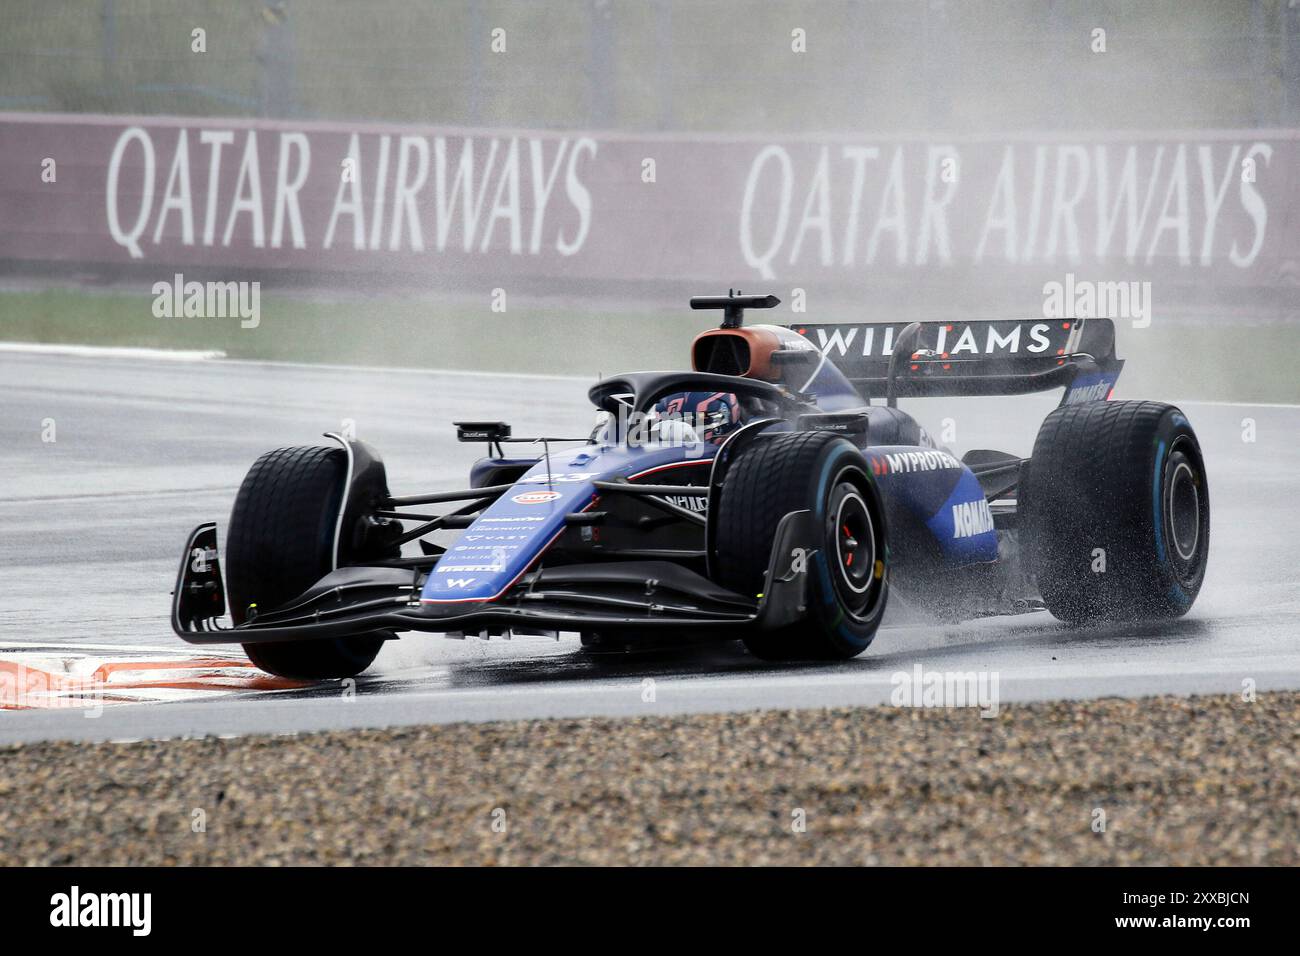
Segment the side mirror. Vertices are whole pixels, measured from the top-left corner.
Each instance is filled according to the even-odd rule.
[[[499,458],[505,457],[500,443],[511,439],[511,426],[506,422],[476,421],[453,422],[457,430],[457,438],[459,442],[480,442],[487,443],[489,453],[494,454]]]
[[[453,422],[457,430],[457,437],[459,442],[479,442],[496,443],[511,436],[511,426],[504,422],[472,421]]]

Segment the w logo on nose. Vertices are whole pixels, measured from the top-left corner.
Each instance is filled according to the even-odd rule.
[[[471,587],[477,579],[475,578],[448,578],[445,583],[447,587],[454,589],[463,589]]]

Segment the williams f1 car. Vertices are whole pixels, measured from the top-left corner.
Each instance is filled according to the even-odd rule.
[[[270,673],[307,680],[359,674],[398,632],[430,631],[458,637],[578,632],[591,650],[679,640],[738,639],[759,659],[850,659],[871,644],[889,599],[946,620],[1044,610],[1067,622],[1176,617],[1192,606],[1205,572],[1210,518],[1205,466],[1193,428],[1179,408],[1154,402],[1109,400],[1124,362],[1116,358],[1114,324],[1105,318],[862,325],[744,325],[744,310],[773,308],[777,297],[732,295],[691,299],[692,308],[722,310],[723,322],[694,339],[691,371],[639,372],[604,379],[589,389],[598,422],[589,437],[515,436],[504,422],[457,422],[459,439],[487,446],[463,490],[392,495],[379,453],[365,442],[330,433],[331,446],[285,447],[258,458],[240,487],[229,522],[223,577],[215,522],[200,525],[187,541],[174,594],[172,628],[191,644],[240,642],[253,662]],[[958,459],[897,405],[905,397],[1021,394],[1060,387],[1063,402],[1043,420],[1030,457],[973,449]]]

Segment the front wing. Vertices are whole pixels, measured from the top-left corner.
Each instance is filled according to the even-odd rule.
[[[187,541],[173,597],[172,629],[192,644],[249,643],[317,639],[376,632],[411,631],[474,633],[509,630],[613,630],[687,628],[708,631],[783,627],[803,619],[809,598],[806,570],[821,541],[810,511],[789,512],[778,525],[762,594],[745,596],[728,590],[683,565],[667,561],[615,560],[544,567],[523,576],[516,585],[495,599],[431,604],[420,602],[423,573],[410,569],[361,565],[340,567],[279,608],[261,609],[239,626],[224,626],[225,595],[219,563],[215,522],[198,526]]]

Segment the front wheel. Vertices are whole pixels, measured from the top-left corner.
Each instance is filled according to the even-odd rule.
[[[887,535],[880,497],[863,453],[845,439],[824,431],[762,435],[740,453],[728,470],[719,496],[713,565],[720,584],[740,593],[757,596],[763,591],[777,527],[783,517],[792,511],[811,510],[819,533],[814,549],[806,556],[805,573],[809,574],[809,605],[804,622],[779,629],[748,632],[743,639],[748,651],[765,660],[848,659],[862,652],[871,643],[884,612],[887,596]]]
[[[257,459],[240,487],[230,519],[227,549],[228,588],[232,618],[238,626],[259,610],[271,610],[296,597],[333,569],[337,520],[347,468],[345,451],[341,448],[291,447],[270,452]],[[388,634],[372,633],[317,640],[244,644],[243,648],[254,665],[276,676],[308,680],[339,679],[357,675],[373,662]],[[348,545],[347,536],[341,536],[340,549]]]
[[[1019,493],[1019,506],[1029,545],[1029,558],[1044,602],[1055,617],[1067,621],[1166,619],[1181,616],[1192,606],[1204,578],[1209,548],[1210,515],[1208,482],[1199,443],[1189,421],[1179,409],[1159,402],[1092,402],[1058,408],[1043,421]]]

